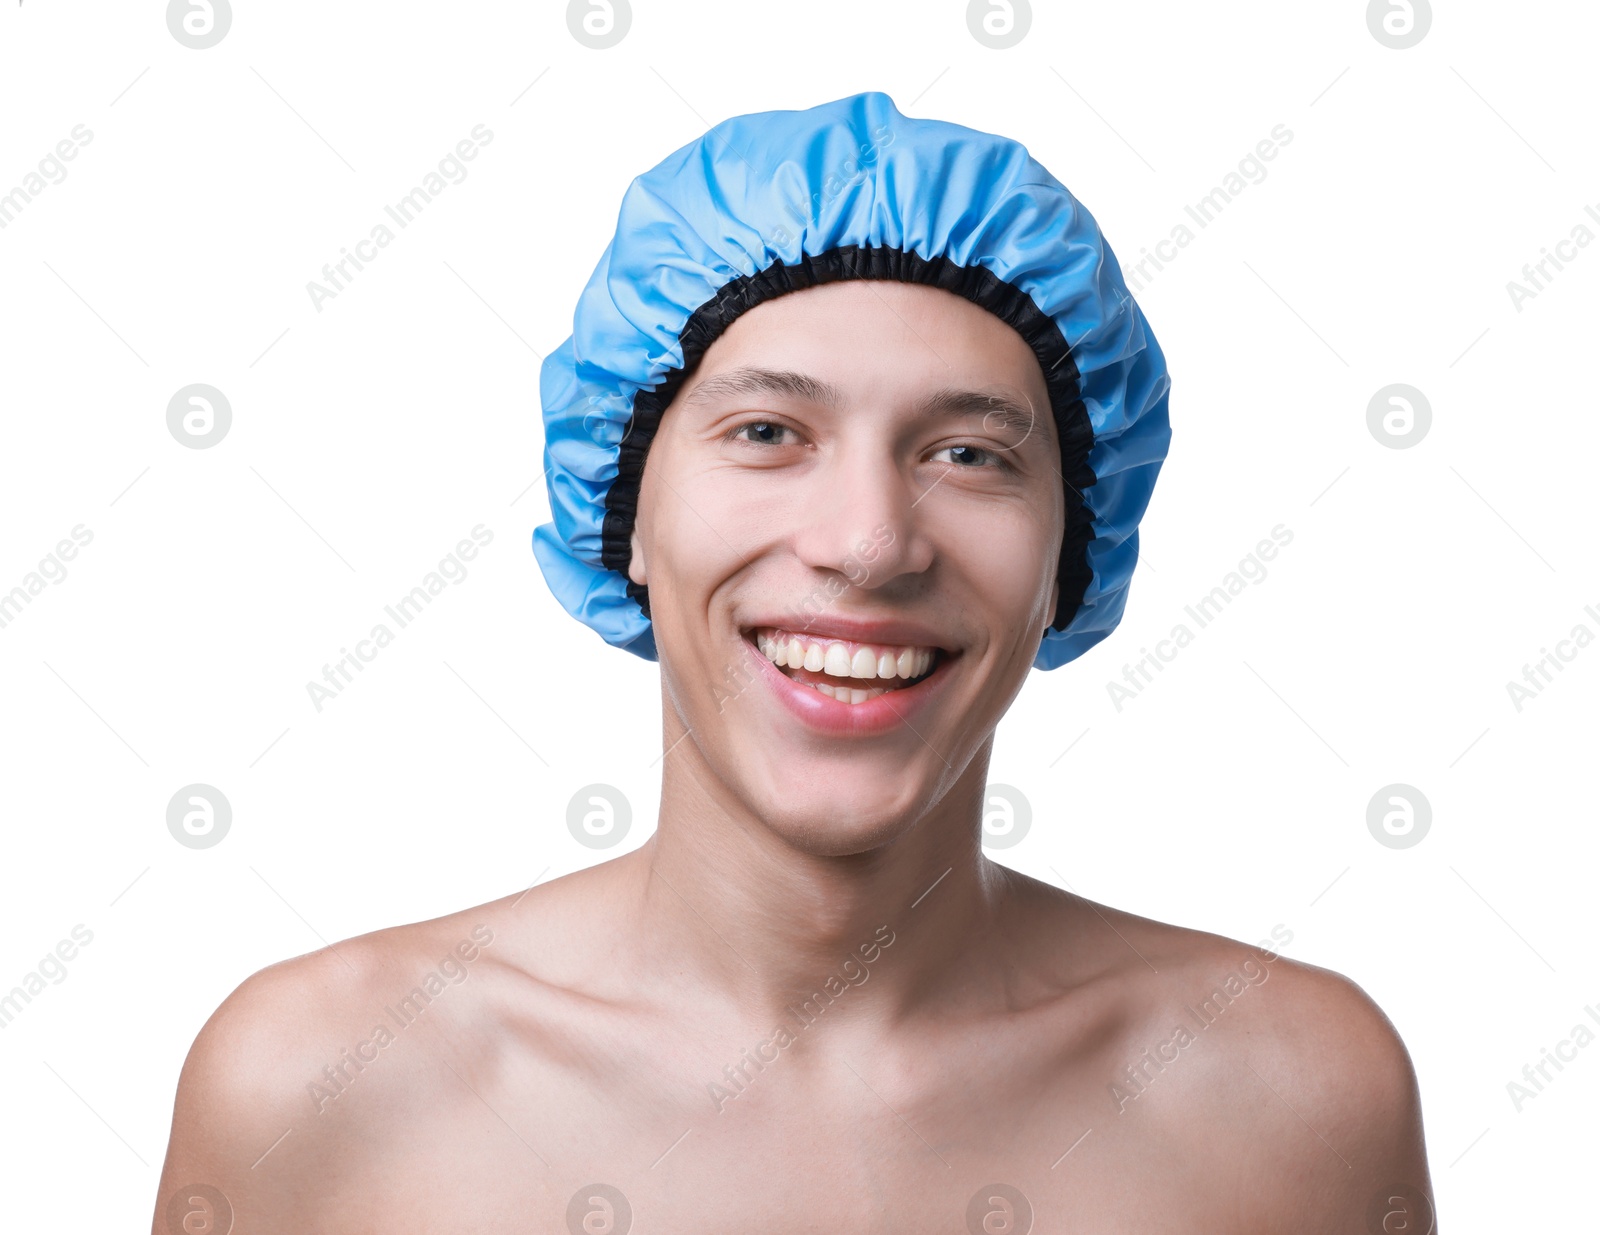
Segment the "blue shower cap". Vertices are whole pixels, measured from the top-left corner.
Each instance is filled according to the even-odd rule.
[[[775,296],[844,279],[887,279],[941,287],[973,301],[1014,327],[1040,359],[1058,432],[1066,509],[1057,609],[1033,663],[1044,671],[1064,665],[1107,637],[1121,618],[1138,551],[1138,528],[1170,441],[1165,358],[1092,215],[1018,142],[948,122],[905,117],[884,92],[864,92],[804,110],[762,112],[727,119],[629,183],[615,232],[579,298],[571,335],[541,364],[540,391],[545,428],[544,462],[553,520],[534,529],[532,550],[549,586],[566,610],[615,646],[657,660],[647,589],[629,580],[630,544],[645,456],[667,406],[707,349],[738,315]]]

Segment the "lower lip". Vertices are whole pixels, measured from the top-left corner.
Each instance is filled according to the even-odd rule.
[[[939,695],[957,656],[943,653],[939,665],[930,675],[914,685],[895,689],[859,704],[844,703],[823,694],[813,687],[801,684],[788,677],[757,648],[746,640],[763,679],[784,707],[801,722],[817,732],[836,737],[871,737],[889,733],[907,724]]]

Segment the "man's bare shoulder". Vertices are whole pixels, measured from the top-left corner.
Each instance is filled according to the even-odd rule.
[[[1117,1125],[1143,1124],[1143,1132],[1183,1145],[1184,1153],[1245,1177],[1249,1199],[1241,1199],[1240,1230],[1260,1221],[1266,1229],[1322,1230],[1361,1229],[1371,1203],[1389,1204],[1407,1188],[1428,1191],[1418,1088],[1412,1060],[1392,1022],[1360,985],[1340,973],[1281,955],[1294,935],[1281,925],[1255,944],[1157,921],[1073,897],[1070,914],[1078,930],[1100,938],[1106,977],[1118,990],[1126,1029],[1106,1083],[1107,1112]]]
[[[472,1021],[484,1003],[501,922],[514,897],[443,917],[379,930],[268,966],[247,978],[222,1002],[198,1033],[180,1073],[161,1197],[198,1179],[256,1212],[284,1212],[308,1166],[326,1180],[332,1167],[358,1169],[360,1156],[383,1152],[381,1131],[397,1119],[440,1100],[435,1090],[451,1075],[439,1062],[465,1067],[453,1054],[451,1028]],[[156,1230],[165,1230],[165,1216],[158,1211]]]
[[[329,1044],[351,1046],[405,1030],[470,1002],[478,1013],[511,973],[536,990],[540,971],[558,985],[570,967],[562,959],[581,952],[579,943],[595,933],[581,911],[587,884],[597,870],[585,870],[446,916],[376,930],[267,966],[245,979],[219,1006],[197,1036],[181,1080],[220,1095],[236,1092],[253,1108],[280,1092],[282,1079],[296,1078],[301,1096],[316,1073],[322,1073]],[[304,1065],[321,1060],[310,1075]]]
[[[1156,1025],[1176,1014],[1193,1013],[1188,1022],[1198,1033],[1218,1028],[1258,1040],[1253,1048],[1266,1053],[1269,1040],[1279,1055],[1304,1055],[1294,1062],[1332,1067],[1360,1064],[1365,1072],[1381,1065],[1409,1070],[1409,1059],[1391,1021],[1356,982],[1332,970],[1289,958],[1281,952],[1295,936],[1281,923],[1253,943],[1152,919],[1052,889],[1059,915],[1048,929],[1092,941],[1094,947],[1081,950],[1102,979],[1122,986],[1131,1023],[1153,1017]],[[1256,991],[1271,992],[1266,998],[1252,998]]]
[[[1229,1044],[1230,1053],[1246,1053],[1247,1073],[1259,1073],[1264,1083],[1274,1069],[1283,1083],[1320,1107],[1356,1104],[1369,1111],[1379,1101],[1395,1107],[1415,1096],[1415,1080],[1409,1055],[1392,1022],[1361,986],[1343,974],[1281,954],[1294,935],[1280,923],[1255,943],[1139,917],[1098,905],[1093,908],[1145,954],[1130,964],[1148,964],[1159,1006],[1198,1036],[1212,1034]]]
[[[381,929],[267,966],[245,979],[219,1006],[195,1040],[200,1062],[215,1060],[233,1077],[268,1070],[292,1055],[296,1039],[329,1028],[362,1024],[374,1010],[406,994],[412,985],[425,985],[433,996],[464,980],[461,976],[494,941],[491,912],[498,902],[435,919]]]

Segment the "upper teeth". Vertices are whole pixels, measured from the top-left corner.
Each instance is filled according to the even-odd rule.
[[[831,676],[865,679],[916,678],[927,672],[937,649],[864,644],[805,635],[776,629],[760,629],[755,632],[756,645],[774,664],[826,673]]]

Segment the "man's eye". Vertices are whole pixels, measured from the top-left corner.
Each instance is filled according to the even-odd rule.
[[[752,421],[736,426],[725,437],[730,441],[737,439],[751,444],[764,445],[777,445],[782,443],[775,440],[776,436],[792,431],[787,427],[774,422],[760,421]],[[754,438],[740,436],[751,430],[760,431],[761,436]]]
[[[986,457],[1001,468],[1010,468],[1010,464],[999,456],[998,452],[990,449],[970,444],[959,444],[935,451],[935,456],[948,452],[964,452],[967,461],[957,463],[960,470],[971,470],[981,465],[971,461],[973,456],[981,456]]]

